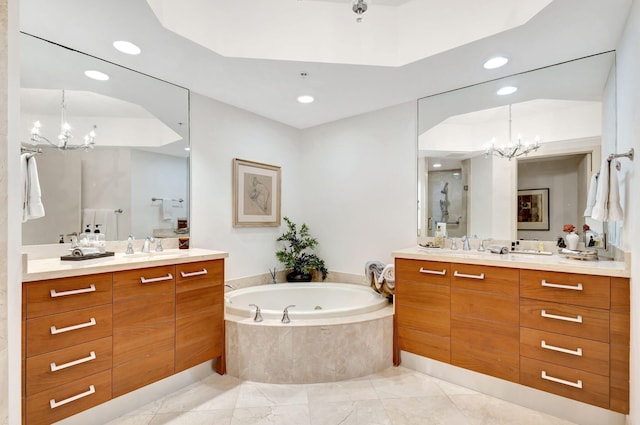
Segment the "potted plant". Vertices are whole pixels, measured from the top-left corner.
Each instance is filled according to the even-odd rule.
[[[298,232],[297,225],[291,221],[287,216],[283,218],[289,229],[278,238],[277,241],[287,243],[282,249],[276,252],[276,257],[286,268],[292,270],[287,276],[287,282],[309,282],[313,278],[311,273],[314,269],[322,274],[322,280],[326,279],[328,271],[322,259],[312,252],[314,248],[318,245],[318,240],[310,236],[308,226],[303,223]]]

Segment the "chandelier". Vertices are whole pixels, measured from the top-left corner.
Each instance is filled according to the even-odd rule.
[[[495,144],[495,137],[492,141],[491,145],[485,150],[485,157],[492,155],[502,158],[506,158],[510,161],[512,158],[516,158],[527,154],[540,148],[540,142],[539,137],[536,137],[533,143],[523,143],[520,134],[518,134],[516,143],[512,145],[512,123],[511,104],[508,105],[509,117],[509,135],[508,144],[497,147]]]
[[[356,13],[357,17],[356,22],[360,23],[362,20],[363,14],[367,11],[368,7],[367,1],[363,0],[354,0],[353,3],[352,9],[354,13]]]
[[[95,129],[98,128],[94,125],[91,131],[85,135],[82,143],[78,144],[71,143],[72,136],[70,124],[67,122],[66,117],[65,90],[62,90],[61,117],[60,132],[58,136],[57,141],[53,141],[40,134],[41,125],[40,121],[36,121],[31,131],[31,135],[30,140],[33,145],[54,147],[60,150],[72,150],[80,148],[87,150],[94,147],[96,135]]]

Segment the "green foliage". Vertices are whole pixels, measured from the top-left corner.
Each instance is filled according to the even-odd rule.
[[[288,269],[292,269],[294,273],[309,274],[313,270],[319,271],[322,275],[322,280],[326,279],[328,271],[325,266],[324,261],[311,251],[318,245],[317,239],[310,236],[309,230],[306,224],[301,225],[299,231],[296,224],[291,221],[287,216],[283,218],[289,229],[278,238],[277,241],[287,243],[281,250],[276,252],[276,256],[281,263]]]

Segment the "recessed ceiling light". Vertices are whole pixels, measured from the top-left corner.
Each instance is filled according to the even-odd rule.
[[[309,95],[302,95],[297,98],[298,102],[305,104],[311,103],[314,101],[314,97]]]
[[[433,166],[434,168],[438,168],[442,167],[442,164],[440,163],[434,163]]]
[[[184,150],[186,151],[190,151],[190,147],[185,147]]]
[[[496,93],[499,95],[507,95],[515,93],[518,89],[517,87],[511,86],[507,86],[500,88]]]
[[[495,69],[504,66],[509,60],[504,57],[498,56],[490,59],[485,62],[483,66],[486,69]]]
[[[85,76],[86,76],[95,80],[104,81],[109,80],[109,76],[106,74],[102,72],[94,70],[87,70],[84,72]]]
[[[136,45],[132,43],[127,41],[121,40],[122,41],[117,41],[113,42],[113,46],[118,50],[123,53],[131,55],[137,55],[141,53],[141,48]]]

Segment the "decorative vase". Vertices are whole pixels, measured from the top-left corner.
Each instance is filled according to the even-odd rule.
[[[290,272],[292,273],[288,273],[286,277],[288,282],[296,283],[297,282],[309,282],[313,279],[311,274],[307,274],[295,272]]]
[[[571,250],[576,250],[578,245],[579,240],[579,236],[574,232],[571,232],[566,235],[565,240],[566,240],[567,248]]]

